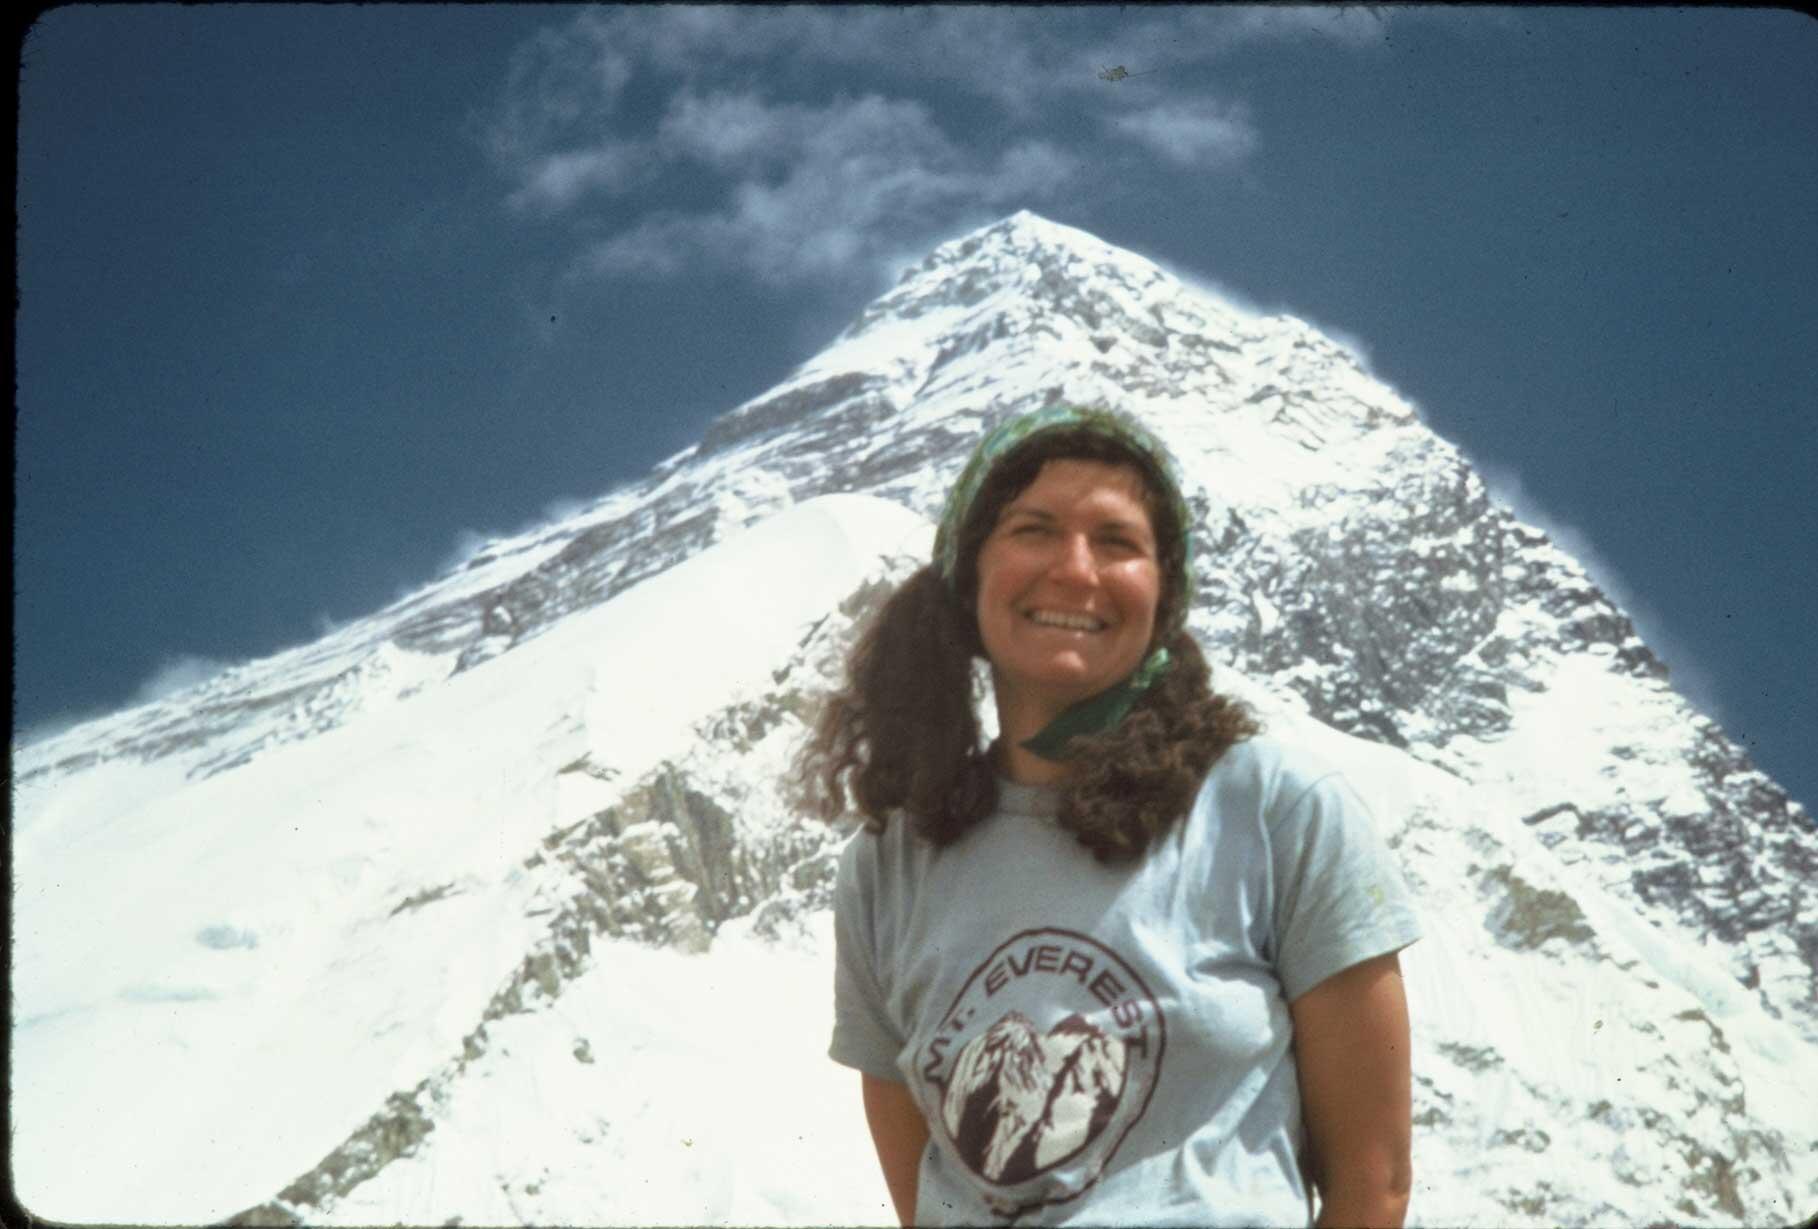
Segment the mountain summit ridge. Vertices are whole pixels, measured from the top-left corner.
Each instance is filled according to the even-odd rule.
[[[158,710],[196,712],[195,698],[254,693],[284,703],[261,675],[276,676],[292,687],[301,674],[329,710],[339,675],[386,642],[410,653],[438,656],[453,650],[468,667],[529,636],[563,613],[622,591],[708,544],[720,533],[832,486],[814,464],[814,446],[829,442],[850,453],[851,442],[828,437],[892,421],[896,443],[907,443],[953,409],[953,382],[967,352],[1025,329],[1063,348],[1078,336],[1078,323],[1062,309],[1069,294],[1088,304],[1088,319],[1104,324],[1107,295],[1077,295],[1083,276],[1095,271],[1163,290],[1163,303],[1191,302],[1181,325],[1203,326],[1206,303],[1143,259],[1024,210],[986,229],[942,245],[821,352],[776,386],[710,422],[701,443],[679,451],[639,481],[621,486],[568,518],[483,543],[468,561],[366,618],[351,621],[316,642],[231,668],[198,686],[136,708],[144,733],[122,735],[116,713],[21,749],[26,776],[79,754],[67,750],[95,741],[82,735],[98,724],[114,727],[102,739],[133,754],[157,758],[195,739],[173,736]],[[1034,294],[1023,281],[998,286],[1004,303],[959,331],[928,327],[884,373],[867,371],[854,347],[880,320],[873,309],[908,296],[918,305],[891,320],[918,319],[968,287],[1004,282],[1003,269],[1032,255],[1043,270]],[[799,419],[817,416],[829,420],[773,471],[735,472],[758,443]],[[887,471],[859,471],[850,487],[877,485],[934,458],[913,447],[896,447]],[[926,482],[887,489],[927,516],[939,506]],[[1270,327],[1291,329],[1291,343],[1318,336],[1288,317],[1258,317]],[[621,557],[632,540],[647,549],[654,531],[661,547],[641,562]],[[1155,338],[1166,336],[1126,309],[1116,322]],[[945,391],[932,414],[905,415],[919,400]],[[703,459],[722,453],[722,464],[701,471]],[[1216,322],[1241,318],[1218,305]],[[1395,402],[1394,411],[1412,417],[1412,409]]]
[[[417,1178],[467,1164],[477,1115],[518,1113],[497,1089],[521,1077],[511,1049],[547,1050],[565,1002],[594,1004],[628,941],[713,954],[728,944],[813,935],[825,913],[836,835],[793,814],[784,777],[789,752],[868,612],[926,553],[926,529],[979,433],[1002,417],[1061,400],[1114,407],[1146,420],[1179,455],[1201,550],[1190,626],[1227,686],[1355,773],[1433,923],[1407,961],[1416,1022],[1416,1123],[1451,1167],[1423,1198],[1429,1224],[1598,1220],[1646,1207],[1670,1219],[1769,1219],[1818,1183],[1762,1055],[1808,1071],[1818,1039],[1818,921],[1798,886],[1818,879],[1818,846],[1805,811],[1670,687],[1664,667],[1578,563],[1495,501],[1469,463],[1342,347],[1293,317],[1250,315],[1087,233],[1023,212],[939,246],[783,381],[709,423],[700,442],[560,521],[488,542],[460,567],[327,637],[15,752],[24,1043],[55,1072],[82,1028],[113,1038],[144,1002],[188,1003],[166,1049],[171,1070],[209,1071],[196,1055],[219,1013],[287,1007],[293,984],[229,964],[249,936],[302,987],[361,988],[373,1020],[322,1020],[321,1037],[359,1038],[391,1057],[310,1090],[325,1103],[202,1211],[262,1223],[444,1218],[452,1208],[408,1194]],[[321,873],[292,887],[259,871],[275,901],[203,908],[105,862],[109,842],[238,867],[289,857]],[[737,603],[764,588],[764,574],[792,578],[739,669],[709,681],[672,636],[660,669],[588,637],[676,627],[730,647]],[[22,1124],[95,1136],[127,1158],[143,1147],[102,1094],[58,1107],[42,1082],[22,1095]],[[452,1209],[466,1219],[587,1219],[584,1208],[521,1182]],[[94,918],[66,918],[40,883],[120,883]],[[109,935],[143,929],[145,968],[109,973]],[[1571,1142],[1575,1185],[1515,1180],[1557,1158]],[[750,1175],[747,1221],[795,1206]],[[422,929],[432,917],[491,937],[460,950]],[[457,955],[471,968],[436,983],[410,971]],[[611,1041],[596,1032],[560,1043],[596,1064]],[[392,971],[397,989],[345,980],[362,961]],[[655,1206],[651,1220],[712,1220],[711,1209]],[[141,1219],[118,1202],[70,1219]],[[122,1098],[152,1095],[140,1076],[119,1075]],[[430,1026],[406,991],[439,996]],[[440,834],[448,849],[419,849],[418,827]],[[624,1144],[628,1174],[653,1156]]]

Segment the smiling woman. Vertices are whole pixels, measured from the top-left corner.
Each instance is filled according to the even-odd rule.
[[[860,1071],[862,1097],[888,1188],[903,1223],[1045,1222],[1082,1216],[1096,1223],[1309,1224],[1318,1194],[1320,1224],[1399,1224],[1410,1184],[1408,1026],[1396,953],[1420,934],[1399,878],[1358,795],[1324,764],[1262,735],[1245,707],[1211,690],[1208,666],[1184,622],[1192,590],[1190,518],[1166,447],[1129,417],[1060,405],[1004,423],[982,441],[948,499],[931,562],[892,596],[852,653],[846,687],[829,701],[802,763],[811,801],[831,820],[852,801],[867,821],[842,856],[836,899],[837,973],[833,1058]],[[1001,737],[983,747],[972,695],[972,661],[982,656],[990,665]]]
[[[1131,467],[1090,460],[1058,459],[1046,462],[1033,482],[1000,513],[978,556],[978,626],[985,655],[992,662],[1005,723],[1007,754],[1026,760],[1020,773],[1010,764],[1012,777],[1058,777],[1062,766],[1038,759],[1019,745],[1075,703],[1106,690],[1134,672],[1148,651],[1160,592],[1160,576],[1142,477]]]
[[[936,539],[933,562],[900,587],[852,654],[849,687],[828,703],[806,765],[824,815],[841,814],[847,792],[877,827],[893,808],[903,808],[920,834],[940,846],[957,839],[991,812],[999,772],[1026,784],[1067,783],[1060,796],[1063,822],[1101,861],[1132,858],[1183,815],[1205,773],[1221,751],[1257,729],[1245,707],[1210,690],[1207,663],[1184,624],[1191,587],[1189,516],[1165,449],[1136,422],[1109,412],[1060,406],[1009,421],[987,436],[958,480]],[[978,657],[991,663],[1002,738],[985,751],[972,696],[972,662]],[[1092,631],[1052,627],[1085,615]]]

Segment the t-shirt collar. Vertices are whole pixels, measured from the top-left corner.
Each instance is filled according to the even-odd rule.
[[[999,775],[997,779],[998,789],[998,810],[1003,813],[1051,819],[1059,815],[1062,787],[1021,784]]]

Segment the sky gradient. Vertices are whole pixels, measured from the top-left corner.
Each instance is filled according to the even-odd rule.
[[[302,6],[73,7],[47,12],[25,37],[19,82],[14,731],[28,738],[303,641],[415,588],[495,534],[525,527],[640,474],[813,353],[934,243],[1025,207],[1134,250],[1247,306],[1293,313],[1342,338],[1476,463],[1496,494],[1552,533],[1631,614],[1684,691],[1801,801],[1818,804],[1818,637],[1812,630],[1818,399],[1818,21],[1786,11],[1732,9],[781,9]]]

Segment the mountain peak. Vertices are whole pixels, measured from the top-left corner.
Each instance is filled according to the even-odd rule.
[[[906,272],[902,280],[907,282],[924,273],[937,273],[961,267],[986,271],[1014,270],[1030,261],[1046,269],[1074,267],[1077,272],[1108,265],[1137,267],[1160,272],[1150,263],[1087,232],[1054,221],[1025,209],[940,244],[918,265]]]
[[[1192,306],[1182,319],[1187,329],[1226,333],[1253,327],[1254,319],[1202,291],[1190,289],[1147,258],[1025,209],[941,243],[920,261],[905,269],[895,287],[868,305],[835,342],[835,348],[888,325],[894,338],[903,322],[927,320],[948,331],[987,331],[1001,338],[1015,332],[1046,331],[1058,337],[1127,335],[1151,345],[1162,345],[1160,324],[1169,303],[1191,299]]]
[[[1094,255],[1121,251],[1089,232],[1060,223],[1027,209],[1021,209],[995,222],[958,237],[938,247],[935,254],[956,246],[999,244],[1007,250],[1027,250],[1037,248],[1058,248]]]

